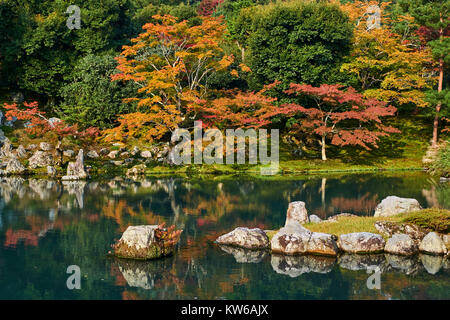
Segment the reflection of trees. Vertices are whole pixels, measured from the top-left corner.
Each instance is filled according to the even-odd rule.
[[[343,211],[366,213],[372,209],[377,200],[391,194],[414,197],[419,193],[421,202],[425,202],[422,190],[431,190],[432,183],[416,173],[416,175],[378,177],[371,175],[344,177],[311,177],[280,180],[262,180],[246,178],[217,178],[212,180],[169,178],[145,178],[133,180],[121,178],[105,181],[89,181],[70,184],[36,179],[0,178],[0,255],[3,264],[1,271],[11,273],[11,278],[29,275],[26,280],[9,283],[0,277],[0,288],[8,285],[16,292],[26,292],[27,297],[42,298],[47,291],[48,297],[101,299],[107,297],[133,299],[192,298],[224,298],[234,299],[275,297],[280,299],[305,298],[317,299],[330,297],[347,298],[357,285],[350,280],[353,276],[338,268],[326,268],[327,276],[314,272],[304,273],[295,278],[274,272],[270,256],[255,256],[233,251],[230,255],[211,244],[218,236],[238,226],[258,227],[271,230],[284,224],[288,201],[302,200],[306,202],[309,212],[327,215]],[[128,225],[158,224],[163,222],[184,229],[180,243],[174,256],[164,260],[150,261],[138,268],[122,264],[120,268],[115,259],[108,259],[105,255],[114,241]],[[78,264],[88,276],[83,283],[85,289],[79,296],[57,289],[65,280],[64,269],[71,264]],[[447,189],[435,184],[436,200],[445,204]],[[306,265],[294,259],[289,265],[301,267]],[[8,252],[16,255],[12,260],[3,259]],[[364,286],[368,275],[362,269],[362,282]],[[322,265],[309,263],[313,271]],[[28,283],[38,283],[40,287],[33,289]],[[442,298],[442,290],[433,295]],[[276,265],[283,267],[285,262],[281,261]],[[6,293],[0,290],[0,298]],[[7,251],[14,246],[15,251]],[[56,274],[55,280],[49,278]],[[254,261],[260,263],[243,263]]]

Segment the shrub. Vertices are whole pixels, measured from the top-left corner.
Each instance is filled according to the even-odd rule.
[[[436,161],[432,164],[430,168],[433,173],[438,174],[441,176],[450,177],[450,141],[446,141],[440,149],[437,156]]]
[[[91,54],[81,59],[79,63],[75,68],[72,81],[61,90],[64,101],[59,115],[70,123],[77,123],[83,127],[89,127],[93,126],[102,129],[112,127],[117,115],[129,113],[135,110],[134,104],[124,104],[122,100],[134,94],[137,89],[131,82],[126,83],[115,81],[111,81],[111,76],[117,72],[116,68],[117,64],[112,55],[95,56]]]

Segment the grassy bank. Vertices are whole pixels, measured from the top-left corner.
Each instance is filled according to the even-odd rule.
[[[428,231],[435,231],[443,233],[450,233],[450,210],[432,208],[430,209],[426,209],[416,212],[389,217],[357,217],[353,216],[349,217],[342,216],[335,222],[308,223],[303,226],[312,231],[333,234],[339,236],[342,234],[357,232],[366,232],[379,233],[374,226],[376,221],[390,221],[396,223],[408,223],[415,224]]]

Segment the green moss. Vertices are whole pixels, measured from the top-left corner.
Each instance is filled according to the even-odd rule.
[[[405,216],[402,216],[402,222],[411,223],[430,231],[434,231],[442,233],[450,233],[450,210],[432,208],[430,209],[426,209],[419,211],[410,213]]]

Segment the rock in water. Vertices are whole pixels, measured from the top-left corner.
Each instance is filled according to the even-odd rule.
[[[302,226],[297,222],[291,222],[285,227],[280,229],[274,236],[271,242],[272,252],[286,254],[297,254],[308,253],[317,255],[336,256],[338,252],[338,248],[335,241],[336,237],[332,235],[323,233],[312,232]]]
[[[436,232],[429,232],[423,239],[419,246],[419,251],[435,255],[444,255],[446,252],[446,246],[444,242],[439,236]]]
[[[383,252],[385,245],[385,241],[380,235],[367,232],[355,232],[357,233],[344,234],[340,236],[338,241],[338,245],[340,249],[346,252],[355,253],[372,253]]]
[[[84,154],[83,149],[80,149],[75,162],[69,162],[67,169],[67,175],[62,177],[62,180],[79,180],[87,178],[88,176],[85,170],[84,165]]]
[[[118,241],[113,245],[114,255],[118,257],[123,258],[142,260],[154,259],[166,256],[171,255],[182,231],[182,230],[175,231],[173,226],[165,230],[164,225],[142,225],[140,226],[129,226]]]
[[[232,231],[217,238],[216,241],[218,244],[235,246],[250,249],[261,249],[269,247],[269,240],[265,232],[258,228],[251,229],[243,227],[238,227]]]
[[[422,209],[419,203],[416,199],[402,198],[395,196],[390,196],[380,201],[382,202],[376,206],[374,217],[386,217],[398,215],[398,214],[421,210]]]
[[[390,238],[388,240],[385,246],[384,251],[389,253],[401,255],[413,255],[418,252],[418,247],[414,241],[409,235],[405,234],[395,234]]]
[[[299,254],[306,253],[308,248],[307,244],[310,238],[311,238],[312,232],[307,229],[303,227],[297,222],[291,222],[287,226],[280,229],[272,238],[271,243],[272,252],[278,253],[289,254]]]
[[[303,224],[309,222],[308,214],[306,209],[305,202],[301,201],[290,202],[287,212],[287,215],[285,225],[286,227],[292,221],[296,221],[301,224]]]

